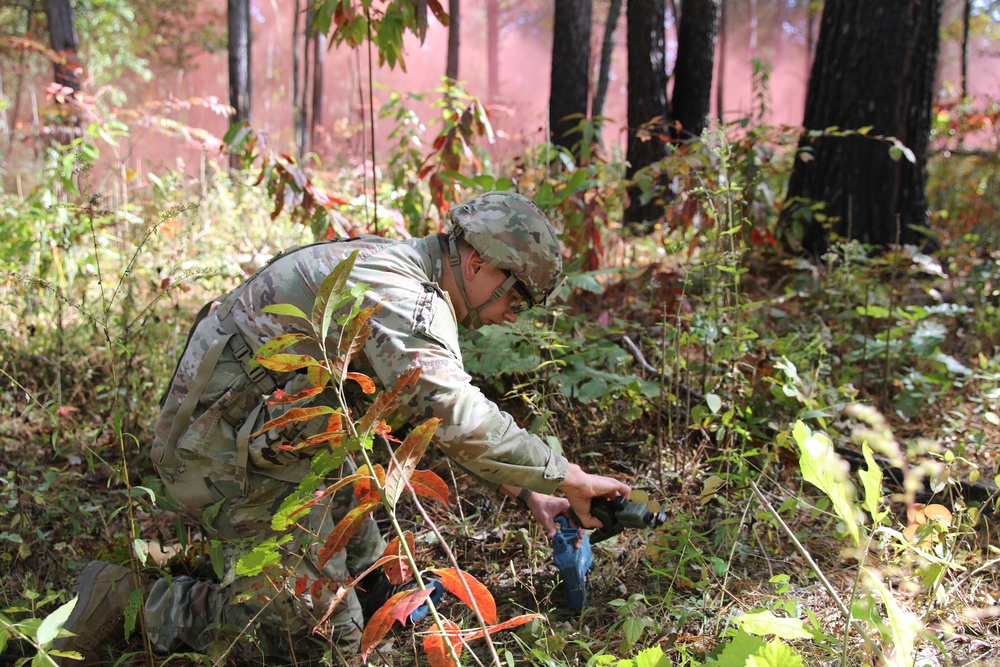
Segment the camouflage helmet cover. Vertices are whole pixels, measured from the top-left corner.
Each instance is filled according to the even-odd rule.
[[[558,285],[562,270],[562,260],[559,241],[555,230],[537,205],[525,196],[512,192],[489,192],[451,208],[450,216],[454,225],[461,230],[464,237],[486,262],[498,269],[509,271],[523,284],[534,305],[546,303]]]

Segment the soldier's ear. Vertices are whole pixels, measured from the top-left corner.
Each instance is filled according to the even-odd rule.
[[[468,273],[467,278],[470,278],[479,273],[485,263],[476,250],[470,250],[468,265]]]

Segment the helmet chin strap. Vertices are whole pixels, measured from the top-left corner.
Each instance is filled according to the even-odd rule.
[[[507,277],[493,292],[488,300],[478,307],[473,307],[468,297],[461,269],[461,259],[458,250],[457,236],[453,233],[448,235],[447,241],[448,249],[448,261],[451,266],[454,277],[465,304],[467,314],[459,324],[468,329],[479,329],[483,324],[479,313],[484,309],[503,298],[516,282],[517,278],[509,272],[505,272]]]

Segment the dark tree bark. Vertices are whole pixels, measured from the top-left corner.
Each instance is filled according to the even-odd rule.
[[[446,76],[451,82],[457,82],[459,75],[460,29],[460,4],[459,0],[449,0],[449,19]]]
[[[228,0],[228,44],[229,90],[230,104],[233,109],[230,121],[234,124],[250,120],[251,98],[251,43],[250,0]]]
[[[727,0],[720,0],[718,36],[719,44],[719,53],[718,78],[716,90],[716,116],[721,123],[724,118],[724,93],[725,71],[725,61],[727,37],[726,28],[726,6]]]
[[[486,0],[487,8],[487,100],[491,103],[496,102],[500,94],[499,85],[499,68],[498,64],[499,54],[499,13],[498,0]]]
[[[591,108],[591,114],[594,119],[603,115],[607,90],[614,43],[613,39],[621,10],[622,0],[611,0],[609,4],[608,15],[606,20],[602,46],[597,85]]]
[[[317,129],[324,125],[323,103],[324,89],[323,82],[325,67],[325,39],[318,32],[313,31],[312,39],[313,57],[312,116],[311,114],[310,133],[311,141],[314,146],[318,142]]]
[[[579,159],[582,149],[580,144],[582,136],[577,128],[588,115],[590,46],[592,0],[555,0],[555,10],[549,112],[549,120],[552,142],[569,150]]]
[[[896,137],[914,152],[915,164],[903,158],[893,162],[885,142],[860,136],[810,138],[806,132],[799,141],[800,154],[810,158],[795,160],[786,202],[785,221],[804,225],[803,247],[806,252],[821,256],[829,242],[826,226],[806,215],[808,202],[825,202],[825,215],[833,220],[832,229],[838,236],[884,247],[896,243],[918,243],[924,238],[913,226],[926,227],[928,223],[926,192],[926,164],[943,0],[896,0],[880,2],[865,0],[827,0],[823,13],[816,56],[808,86],[804,124],[806,130],[819,130],[834,126],[846,131],[871,126],[870,136]]]
[[[678,49],[674,77],[674,85],[671,103],[671,136],[682,140],[699,137],[706,126],[710,108],[716,40],[718,32],[720,0],[683,0],[678,31]]]
[[[81,91],[80,70],[81,66],[78,55],[79,41],[76,25],[75,12],[71,0],[45,0],[45,10],[48,21],[51,48],[60,56],[60,60],[54,63],[54,81],[62,87],[71,89],[74,94]]]
[[[667,78],[666,70],[664,21],[665,13],[665,0],[631,0],[626,4],[628,65],[627,119],[628,127],[627,158],[629,165],[625,176],[631,180],[639,170],[661,160],[665,155],[665,143],[662,138],[668,113],[666,92]],[[623,219],[632,229],[648,231],[664,212],[663,196],[659,193],[644,203],[642,189],[636,184],[628,188],[628,201]]]
[[[965,0],[963,11],[963,30],[961,46],[961,88],[963,100],[968,98],[968,68],[969,60],[968,56],[969,44],[969,39],[971,16],[972,0]]]

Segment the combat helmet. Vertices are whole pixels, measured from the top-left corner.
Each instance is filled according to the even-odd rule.
[[[525,308],[548,304],[561,285],[562,261],[559,242],[555,230],[537,205],[525,196],[512,192],[489,192],[450,208],[452,227],[449,236],[449,261],[466,304],[467,314],[462,324],[467,327],[480,327],[479,311],[503,297],[511,288],[516,289],[522,298]],[[507,278],[493,293],[488,301],[477,308],[472,307],[466,295],[460,268],[457,239],[464,238],[488,264],[504,272]]]

